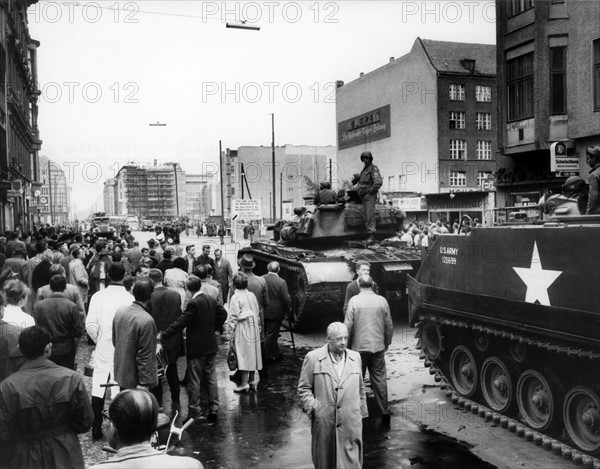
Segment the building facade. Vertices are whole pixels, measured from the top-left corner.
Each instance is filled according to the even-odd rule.
[[[260,200],[262,216],[263,220],[273,220],[289,213],[292,208],[304,205],[307,195],[307,178],[314,182],[330,181],[330,175],[334,186],[338,184],[338,171],[336,163],[336,146],[307,146],[287,145],[275,147],[275,216],[273,216],[273,156],[272,147],[258,146],[243,146],[235,150],[226,150],[224,166],[227,199],[225,216],[230,217],[232,213],[232,200],[237,199],[249,199]]]
[[[114,178],[110,178],[104,182],[103,189],[104,207],[104,211],[108,216],[112,216],[117,214],[116,200],[116,184]]]
[[[71,188],[69,184],[65,173],[59,164],[51,160],[43,155],[39,155],[39,162],[40,174],[42,182],[40,190],[40,195],[35,201],[39,209],[39,217],[41,223],[47,223],[51,225],[59,224],[68,224],[71,211]]]
[[[588,172],[585,156],[585,147],[600,145],[600,20],[600,1],[557,0],[547,1],[531,0],[496,2],[498,81],[498,131],[499,147],[496,186],[498,190],[498,206],[514,207],[537,203],[541,196],[548,192],[559,192],[563,182],[569,175],[579,175],[587,180]]]
[[[184,215],[194,221],[200,221],[209,217],[221,214],[220,205],[220,194],[218,185],[215,181],[216,179],[215,174],[186,174],[185,187],[185,208]]]
[[[134,163],[128,163],[121,168],[115,177],[116,211],[118,216],[132,215],[157,221],[171,221],[176,218],[184,215],[186,201],[185,192],[185,186],[186,175],[178,163],[167,163],[160,167],[156,166],[148,168],[142,167]]]
[[[497,144],[496,115],[496,79],[495,46],[491,45],[436,41],[417,38],[408,54],[398,58],[391,57],[389,63],[346,84],[338,82],[336,112],[338,146],[337,159],[340,181],[348,181],[363,168],[359,155],[366,150],[370,150],[383,178],[382,194],[403,206],[402,199],[410,199],[409,218],[453,221],[465,214],[491,222],[494,199],[490,181],[496,168],[495,151]],[[428,201],[427,209],[419,200],[423,195]]]
[[[27,8],[38,0],[12,0],[0,2],[0,194],[0,224],[5,231],[20,228],[26,230],[31,228],[33,223],[38,221],[34,195],[41,187],[38,158],[38,153],[41,147],[37,122],[38,108],[37,100],[40,93],[37,86],[37,50],[40,44],[29,36]]]

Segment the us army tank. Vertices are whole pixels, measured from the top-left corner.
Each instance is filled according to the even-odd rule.
[[[272,261],[278,261],[281,268],[279,275],[286,280],[292,301],[290,321],[296,331],[315,330],[328,322],[343,319],[343,308],[346,286],[353,278],[355,263],[363,258],[371,263],[371,275],[379,286],[379,293],[385,295],[394,308],[406,303],[406,275],[418,267],[420,260],[420,251],[413,248],[398,248],[383,245],[381,241],[394,235],[404,220],[404,212],[387,205],[377,205],[377,231],[374,242],[366,242],[367,234],[362,214],[362,205],[356,201],[343,204],[309,205],[295,209],[293,218],[275,223],[273,239],[259,239],[239,251],[238,257],[248,254],[252,255],[256,263],[255,273],[261,275],[267,272],[267,264]]]
[[[426,365],[454,402],[532,441],[587,467],[600,467],[600,462],[594,458],[600,451],[600,294],[600,216],[579,216],[553,217],[543,225],[474,228],[469,236],[451,235],[438,236],[432,244],[417,274],[408,277],[410,322],[417,327],[418,346]]]

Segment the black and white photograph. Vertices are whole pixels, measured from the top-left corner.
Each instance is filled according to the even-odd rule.
[[[302,0],[298,1],[104,0],[90,1],[0,0],[0,467],[9,469],[118,468],[242,469],[600,468],[600,0]]]

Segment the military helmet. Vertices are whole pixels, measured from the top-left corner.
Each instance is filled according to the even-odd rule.
[[[570,176],[564,183],[562,187],[564,192],[579,192],[585,185],[585,181],[581,177],[577,176]]]
[[[373,161],[373,157],[370,151],[365,151],[361,153],[360,157],[361,161],[366,158],[371,160],[372,161]]]

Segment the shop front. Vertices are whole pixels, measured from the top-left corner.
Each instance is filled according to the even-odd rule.
[[[428,211],[428,222],[433,223],[439,220],[450,224],[459,223],[464,215],[468,216],[473,220],[477,219],[481,224],[486,225],[491,223],[490,219],[493,208],[493,201],[489,200],[489,191],[471,191],[469,192],[457,192],[428,194],[426,195]]]

